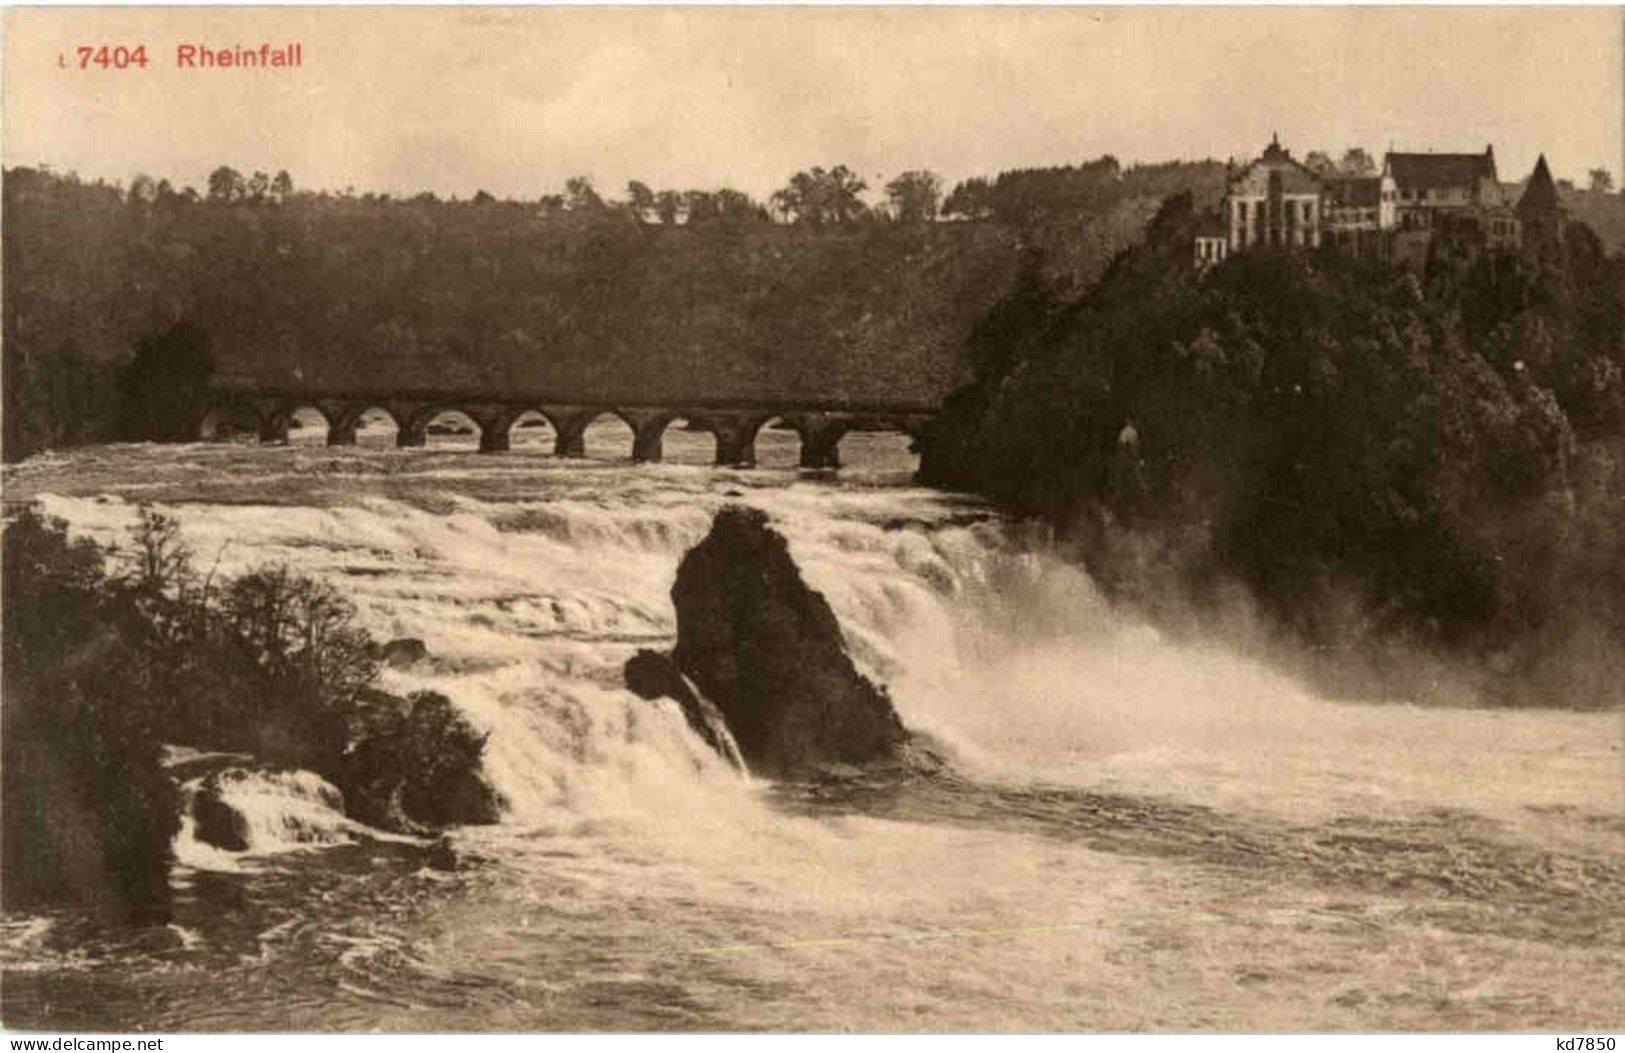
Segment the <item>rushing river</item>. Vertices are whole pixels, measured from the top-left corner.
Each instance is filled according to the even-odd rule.
[[[873,1029],[1548,1029],[1625,1023],[1625,728],[1618,713],[1457,709],[1323,700],[1278,671],[1219,646],[1174,643],[1108,607],[1087,578],[975,505],[908,485],[912,460],[899,436],[851,434],[838,479],[797,477],[793,433],[763,431],[759,471],[712,470],[708,435],[669,431],[664,465],[554,460],[543,430],[531,429],[508,455],[480,455],[438,435],[429,449],[324,448],[307,432],[282,448],[224,445],[103,447],[45,456],[6,470],[6,502],[36,501],[87,537],[120,542],[143,502],[176,515],[200,565],[228,573],[279,562],[341,585],[376,638],[420,637],[429,659],[383,675],[387,689],[440,689],[488,732],[487,770],[510,805],[504,824],[455,833],[464,869],[430,869],[423,844],[367,837],[295,778],[264,787],[252,850],[226,854],[179,836],[172,924],[122,930],[70,912],[3,920],[4,1018],[9,1027],[188,1030]],[[639,700],[621,686],[621,664],[639,647],[668,648],[676,632],[669,592],[679,559],[731,501],[760,506],[786,536],[807,580],[831,601],[859,667],[888,685],[905,724],[941,742],[954,768],[942,777],[841,778],[795,787],[742,778],[701,744],[674,707]],[[590,456],[631,441],[594,425]]]

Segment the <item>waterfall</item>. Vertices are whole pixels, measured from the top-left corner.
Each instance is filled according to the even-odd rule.
[[[253,770],[234,767],[186,780],[180,787],[181,828],[173,844],[177,861],[184,865],[203,870],[240,870],[240,860],[293,850],[345,843],[365,828],[345,817],[340,791],[308,771]],[[198,808],[200,798],[213,802],[212,832],[203,830]],[[220,840],[222,832],[241,846],[223,847],[209,840]]]
[[[1027,781],[1053,780],[1314,813],[1424,799],[1480,804],[1485,797],[1517,797],[1493,778],[1467,779],[1458,758],[1493,754],[1513,736],[1534,744],[1566,737],[1569,716],[1454,711],[1397,704],[1377,708],[1328,701],[1271,666],[1214,640],[1173,640],[1107,602],[1087,572],[973,504],[924,489],[813,484],[771,473],[722,473],[673,465],[634,467],[521,458],[454,461],[368,451],[219,454],[250,458],[256,488],[280,503],[242,503],[239,475],[222,471],[202,484],[186,459],[202,456],[199,447],[123,453],[153,462],[142,475],[192,498],[158,506],[179,520],[189,546],[223,576],[278,562],[340,586],[375,639],[422,638],[430,656],[409,669],[385,670],[379,685],[390,691],[441,690],[489,737],[484,762],[516,828],[623,819],[668,824],[672,814],[729,813],[757,797],[740,778],[737,751],[707,748],[678,711],[640,699],[624,688],[623,665],[639,649],[669,650],[677,635],[670,591],[681,557],[704,536],[717,509],[735,501],[762,508],[785,538],[806,582],[829,600],[858,669],[887,688],[905,726],[943,744],[966,772]],[[92,496],[40,494],[43,510],[102,543],[124,543],[137,497],[101,491]],[[421,469],[395,479],[392,465],[422,463]],[[1417,741],[1454,744],[1417,754]]]
[[[722,755],[739,773],[746,783],[750,782],[750,773],[737,743],[722,714],[687,675],[679,673],[685,685],[697,701],[699,714]]]

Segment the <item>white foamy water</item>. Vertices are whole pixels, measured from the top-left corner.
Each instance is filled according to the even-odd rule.
[[[236,830],[248,844],[244,850],[227,850],[199,839],[192,806],[206,779],[202,775],[181,783],[182,829],[175,839],[176,860],[180,865],[200,869],[238,871],[242,859],[345,842],[362,827],[344,816],[340,792],[315,774],[304,771],[250,771],[228,768],[218,776],[218,799],[238,817]]]
[[[1083,570],[1062,564],[971,504],[905,485],[909,463],[895,437],[851,435],[841,449],[851,468],[835,481],[708,469],[709,439],[672,430],[664,466],[555,461],[533,448],[495,457],[450,450],[116,446],[31,461],[7,474],[7,500],[31,497],[91,538],[122,541],[142,501],[178,518],[200,565],[228,574],[279,562],[340,585],[376,638],[419,637],[430,658],[385,674],[385,688],[442,690],[489,736],[487,770],[511,806],[503,824],[456,835],[473,866],[450,876],[426,870],[411,846],[344,843],[286,858],[281,869],[195,881],[176,921],[198,944],[105,956],[128,974],[131,1020],[179,1027],[598,1028],[1526,1027],[1619,1007],[1618,985],[1598,989],[1596,958],[1554,918],[1521,935],[1514,922],[1566,888],[1565,917],[1607,916],[1619,903],[1625,785],[1620,715],[1329,702],[1284,674],[1216,644],[1181,644],[1110,608]],[[943,744],[958,775],[944,784],[780,788],[743,779],[694,735],[674,703],[643,701],[623,688],[620,667],[637,648],[667,649],[676,635],[669,592],[679,561],[727,502],[760,506],[786,536],[808,582],[830,599],[858,665],[888,687],[906,725]],[[252,786],[260,854],[297,844],[321,795]],[[244,996],[201,999],[195,985],[227,958]],[[794,435],[763,432],[764,462],[794,464]],[[211,921],[222,895],[234,906],[236,923]],[[281,1001],[252,979],[274,968]],[[345,978],[337,994],[318,981],[333,968]],[[612,435],[590,432],[588,450],[611,448]]]

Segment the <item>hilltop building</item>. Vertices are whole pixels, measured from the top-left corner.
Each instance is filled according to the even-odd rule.
[[[1296,160],[1274,138],[1259,158],[1231,177],[1222,209],[1228,226],[1230,250],[1239,250],[1258,245],[1274,247],[1320,247],[1322,232],[1322,206],[1327,194],[1323,179]]]
[[[1275,136],[1259,157],[1233,173],[1217,214],[1203,218],[1195,235],[1196,266],[1206,268],[1232,254],[1257,247],[1312,249],[1325,246],[1350,255],[1424,267],[1434,236],[1449,235],[1478,250],[1516,249],[1526,246],[1526,233],[1547,243],[1560,238],[1565,218],[1543,156],[1517,208],[1508,201],[1497,174],[1493,148],[1466,154],[1388,152],[1380,174],[1364,175],[1317,171],[1296,160]]]
[[[1488,208],[1503,206],[1492,147],[1487,146],[1483,154],[1414,153],[1389,152],[1385,158],[1384,171],[1392,178],[1397,191],[1396,212],[1399,229],[1407,230],[1430,230]]]
[[[1364,258],[1374,258],[1386,255],[1390,248],[1390,235],[1396,225],[1396,185],[1386,167],[1380,175],[1372,176],[1333,175],[1325,178],[1327,194],[1327,230],[1331,244],[1340,251]]]
[[[1524,243],[1533,250],[1542,251],[1561,248],[1567,215],[1562,207],[1545,158],[1543,153],[1537,161],[1535,168],[1516,207],[1517,220],[1522,226]]]

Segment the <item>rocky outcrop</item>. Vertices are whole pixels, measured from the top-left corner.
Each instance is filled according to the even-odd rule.
[[[338,789],[312,772],[259,764],[251,760],[246,765],[223,768],[186,785],[191,794],[190,813],[193,820],[193,837],[200,843],[228,851],[273,851],[299,845],[340,843],[349,840],[354,824],[345,817],[345,800]]]
[[[246,816],[223,799],[217,776],[210,776],[194,794],[191,804],[191,812],[194,823],[194,836],[201,843],[229,851],[245,851],[250,847],[249,824]]]
[[[403,668],[412,666],[428,658],[428,650],[424,642],[417,638],[396,638],[381,646],[378,651],[379,660],[385,665],[394,668]]]
[[[450,825],[496,823],[504,801],[484,775],[482,758],[487,736],[478,732],[443,694],[422,690],[402,700],[378,691],[370,693],[365,727],[346,754],[335,781],[342,790],[352,816],[372,826],[409,833],[422,833]]]
[[[764,512],[729,506],[718,513],[708,536],[683,558],[672,591],[678,622],[678,640],[671,660],[720,711],[752,771],[772,777],[797,777],[833,764],[862,764],[895,759],[907,736],[885,692],[858,672],[846,652],[840,628],[826,599],[804,583],[783,537],[769,527]]]
[[[653,651],[639,650],[624,666],[624,675],[627,688],[644,699],[668,698],[677,702],[689,727],[710,747],[737,769],[744,770],[747,766],[721,712],[705,698],[697,694],[670,658]]]

